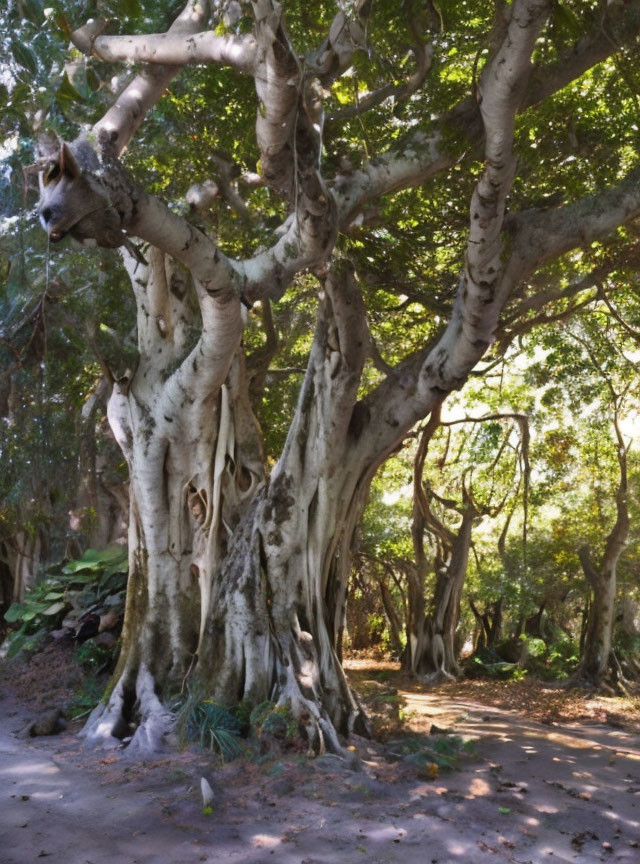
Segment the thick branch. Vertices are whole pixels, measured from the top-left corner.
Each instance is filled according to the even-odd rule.
[[[121,154],[145,118],[147,112],[153,107],[163,94],[171,81],[180,71],[180,66],[159,65],[145,70],[135,77],[118,97],[115,103],[93,128],[105,155],[115,156]],[[201,31],[206,25],[209,9],[209,0],[188,0],[184,9],[174,22],[168,32],[172,34],[192,34]],[[96,32],[95,22],[89,22],[89,35],[83,27],[72,35],[72,40],[80,50],[90,52]]]
[[[214,63],[232,67],[249,74],[253,73],[256,59],[257,47],[255,38],[251,35],[239,36],[220,36],[210,31],[196,33],[192,35],[181,33],[171,28],[167,33],[161,34],[111,36],[98,36],[91,45],[94,54],[104,61],[133,61],[174,66],[202,63]]]
[[[623,224],[640,215],[640,169],[634,168],[619,183],[571,204],[550,211],[527,210],[509,217],[509,229],[513,230],[515,237],[514,246],[525,267],[532,270],[547,261],[575,248],[582,247],[609,234]]]

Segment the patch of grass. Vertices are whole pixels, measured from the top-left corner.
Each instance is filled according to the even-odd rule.
[[[69,709],[70,716],[74,719],[79,719],[89,714],[101,700],[103,687],[94,678],[87,678],[83,683],[81,687],[76,693]]]

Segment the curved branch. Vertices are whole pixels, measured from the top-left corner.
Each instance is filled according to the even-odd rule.
[[[387,99],[393,97],[396,102],[405,101],[422,86],[431,67],[433,58],[433,47],[429,44],[418,43],[412,50],[416,63],[416,69],[407,81],[401,84],[390,83],[376,90],[357,98],[354,103],[335,112],[326,119],[329,124],[354,118],[379,105]]]

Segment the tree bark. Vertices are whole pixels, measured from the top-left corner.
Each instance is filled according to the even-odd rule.
[[[602,686],[610,668],[617,582],[617,564],[626,544],[629,531],[627,462],[627,449],[621,433],[618,417],[618,401],[614,393],[615,404],[613,421],[620,475],[616,495],[617,519],[607,539],[604,552],[599,565],[594,564],[588,545],[583,546],[577,551],[591,594],[581,659],[574,677],[597,687]]]
[[[325,279],[314,344],[295,417],[282,455],[268,480],[263,473],[263,459],[257,427],[250,407],[242,354],[237,351],[240,329],[237,299],[217,300],[230,320],[226,328],[217,321],[215,338],[205,330],[203,340],[167,378],[185,345],[178,325],[186,309],[184,287],[162,254],[151,250],[149,271],[128,261],[138,301],[141,361],[133,379],[117,382],[109,404],[109,419],[129,465],[131,479],[130,572],[122,651],[111,693],[90,718],[84,733],[91,740],[126,736],[135,728],[131,752],[154,750],[171,721],[158,696],[190,676],[220,703],[275,701],[289,704],[313,747],[340,749],[336,732],[367,731],[367,723],[346,681],[336,653],[344,614],[351,538],[364,504],[371,473],[351,471],[346,454],[357,431],[353,409],[369,341],[363,304],[350,266],[336,266]],[[218,373],[191,375],[209,343],[216,345]],[[164,364],[156,365],[157,345],[164,346]],[[225,384],[219,387],[220,365],[229,368]]]
[[[460,616],[460,605],[471,545],[471,535],[473,523],[478,514],[473,506],[468,504],[463,512],[462,520],[455,537],[448,566],[437,573],[433,604],[425,623],[426,636],[422,653],[417,660],[417,673],[427,675],[433,680],[440,678],[455,678],[461,674],[455,645],[457,628]]]

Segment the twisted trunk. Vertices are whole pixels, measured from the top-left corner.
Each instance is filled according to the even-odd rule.
[[[471,541],[472,526],[477,513],[473,506],[469,505],[464,510],[462,520],[453,543],[451,556],[448,566],[438,571],[432,609],[426,619],[422,651],[417,660],[417,672],[436,678],[455,678],[461,674],[457,659],[455,640],[460,614],[461,597],[467,570]]]
[[[95,710],[84,732],[92,740],[124,736],[136,728],[130,750],[155,750],[171,719],[158,697],[190,676],[218,701],[229,705],[244,700],[255,704],[267,699],[289,704],[315,749],[340,748],[336,732],[367,731],[366,721],[347,684],[338,657],[349,568],[348,548],[367,493],[370,472],[350,468],[348,455],[356,430],[352,417],[368,341],[364,311],[351,269],[337,267],[325,281],[314,344],[296,413],[282,456],[266,479],[258,430],[250,406],[243,358],[238,349],[239,313],[236,298],[216,300],[219,306],[215,339],[208,332],[173,374],[165,376],[186,345],[177,325],[186,312],[185,294],[162,253],[151,252],[149,274],[129,261],[139,306],[141,361],[133,379],[118,382],[109,402],[109,420],[129,464],[131,496],[129,539],[130,573],[122,652],[109,698]],[[200,368],[197,377],[189,374],[213,344],[218,356],[226,350],[228,374],[223,386]],[[162,342],[165,352],[164,369],[147,361]]]

